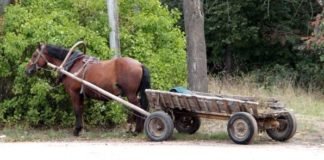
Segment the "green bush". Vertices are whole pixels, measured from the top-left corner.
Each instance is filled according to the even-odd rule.
[[[154,88],[163,89],[167,90],[177,85],[184,85],[186,82],[186,62],[184,34],[181,32],[180,28],[175,25],[180,17],[180,13],[172,9],[171,14],[167,8],[161,6],[160,2],[156,0],[120,0],[120,20],[122,24],[121,31],[121,39],[122,45],[121,49],[123,53],[131,57],[133,57],[145,63],[151,71],[151,74]]]
[[[112,56],[110,50],[107,45],[109,30],[107,26],[107,16],[106,1],[102,0],[97,1],[79,0],[26,0],[17,5],[7,6],[5,14],[5,21],[4,36],[0,38],[1,57],[0,66],[0,78],[9,80],[1,83],[2,86],[9,86],[10,90],[4,94],[12,95],[5,99],[1,99],[0,106],[0,125],[23,125],[35,127],[48,127],[54,125],[61,127],[71,127],[74,123],[74,116],[68,96],[61,85],[55,85],[55,73],[44,70],[38,72],[36,76],[28,78],[24,75],[25,66],[35,48],[37,42],[42,42],[59,45],[68,48],[79,40],[85,40],[87,44],[87,53],[106,60]],[[170,12],[156,0],[121,0],[119,3],[120,9],[121,45],[122,55],[132,57],[144,63],[151,71],[153,88],[162,89],[168,89],[175,85],[185,85],[186,69],[185,46],[184,35],[175,24],[179,18],[179,13],[175,11]],[[107,103],[92,101],[87,101],[85,109],[85,123],[94,126],[108,126],[125,122],[125,108],[115,103]]]

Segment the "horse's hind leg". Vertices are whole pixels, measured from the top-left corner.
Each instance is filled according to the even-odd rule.
[[[75,114],[76,119],[75,122],[75,128],[73,132],[74,137],[75,136],[79,136],[79,134],[83,127],[83,99],[84,99],[82,94],[76,93],[72,93],[74,94],[70,94],[71,98],[71,100]]]

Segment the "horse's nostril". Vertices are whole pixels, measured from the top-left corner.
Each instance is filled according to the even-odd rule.
[[[25,74],[28,76],[32,75],[35,71],[33,68],[29,68],[25,70]]]
[[[28,77],[30,74],[30,73],[29,69],[27,69],[26,68],[25,73]]]
[[[35,64],[34,64],[32,65],[31,65],[28,67],[27,68],[25,71],[25,73],[29,76],[35,73],[37,69],[37,68]]]

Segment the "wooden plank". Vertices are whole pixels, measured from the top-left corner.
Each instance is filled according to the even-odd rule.
[[[220,113],[220,110],[218,106],[216,101],[212,101],[211,99],[209,109],[210,112]]]
[[[180,96],[171,96],[172,101],[174,106],[174,108],[181,108],[181,106],[179,100]]]
[[[230,114],[222,113],[214,113],[206,112],[205,112],[198,111],[194,113],[197,113],[199,117],[207,118],[212,119],[217,119],[226,120],[231,116]]]
[[[194,96],[192,97],[194,101],[196,104],[195,108],[196,106],[196,110],[194,111],[202,111],[202,106],[200,105],[199,98],[198,98]]]
[[[226,111],[226,113],[231,114],[232,114],[232,112],[228,104],[230,102],[225,100],[224,103],[224,108]]]
[[[180,104],[179,109],[185,109],[189,111],[191,111],[190,108],[186,107],[188,106],[187,100],[187,96],[181,95],[179,98]]]
[[[172,99],[172,95],[168,94],[163,94],[164,98],[164,100],[165,100],[167,105],[164,107],[169,108],[174,108],[174,105]]]
[[[214,112],[210,109],[212,109],[212,105],[213,101],[211,100],[207,100],[205,101],[207,109],[205,109],[209,112]]]
[[[256,104],[256,105],[260,104],[258,102],[250,101],[243,101],[238,99],[228,98],[217,97],[211,96],[204,96],[196,94],[191,94],[191,96],[196,98],[208,99],[217,100],[222,100],[233,101],[243,103]],[[155,92],[160,93],[168,94],[177,96],[184,95],[190,95],[190,94],[186,94],[173,92],[164,91],[156,90],[147,89],[147,91]]]
[[[237,102],[230,102],[232,101],[228,102],[229,103],[228,106],[231,111],[231,113],[237,112],[241,112],[240,111],[239,103]]]
[[[199,105],[199,104],[196,98],[192,97],[191,97],[189,98],[188,99],[189,105],[192,111],[196,111],[195,112],[200,110]]]
[[[187,99],[188,101],[188,106],[186,107],[190,108],[191,111],[195,111],[197,109],[195,107],[196,105],[193,99],[188,97]]]
[[[204,102],[206,100],[202,99],[197,99],[199,98],[196,99],[199,107],[199,111],[203,111],[206,112],[206,108],[207,108]]]
[[[224,98],[229,98],[245,101],[251,101],[256,102],[260,100],[260,98],[256,97],[247,96],[233,95],[223,95],[219,94],[205,93],[202,92],[190,91],[194,94],[205,96],[215,97]],[[274,103],[278,102],[279,100],[273,97],[269,97],[271,98],[262,98],[265,102],[269,102]]]
[[[221,113],[227,113],[226,106],[224,106],[224,101],[216,101],[216,102],[218,106],[220,114]]]
[[[191,98],[187,96],[185,96],[184,99],[185,106],[184,106],[186,110],[191,111],[193,111],[190,105],[189,99]]]
[[[160,97],[158,93],[155,93],[155,104],[153,105],[157,106],[155,108],[159,110],[163,109],[162,108],[160,101],[161,101]]]
[[[166,108],[167,106],[166,100],[164,98],[163,94],[159,94],[159,98],[162,109]]]

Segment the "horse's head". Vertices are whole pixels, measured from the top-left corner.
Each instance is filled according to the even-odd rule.
[[[45,54],[44,54],[46,45],[42,44],[39,44],[38,46],[33,53],[31,58],[28,63],[26,67],[25,73],[28,75],[30,75],[34,74],[37,70],[46,66],[47,64],[47,59]]]

